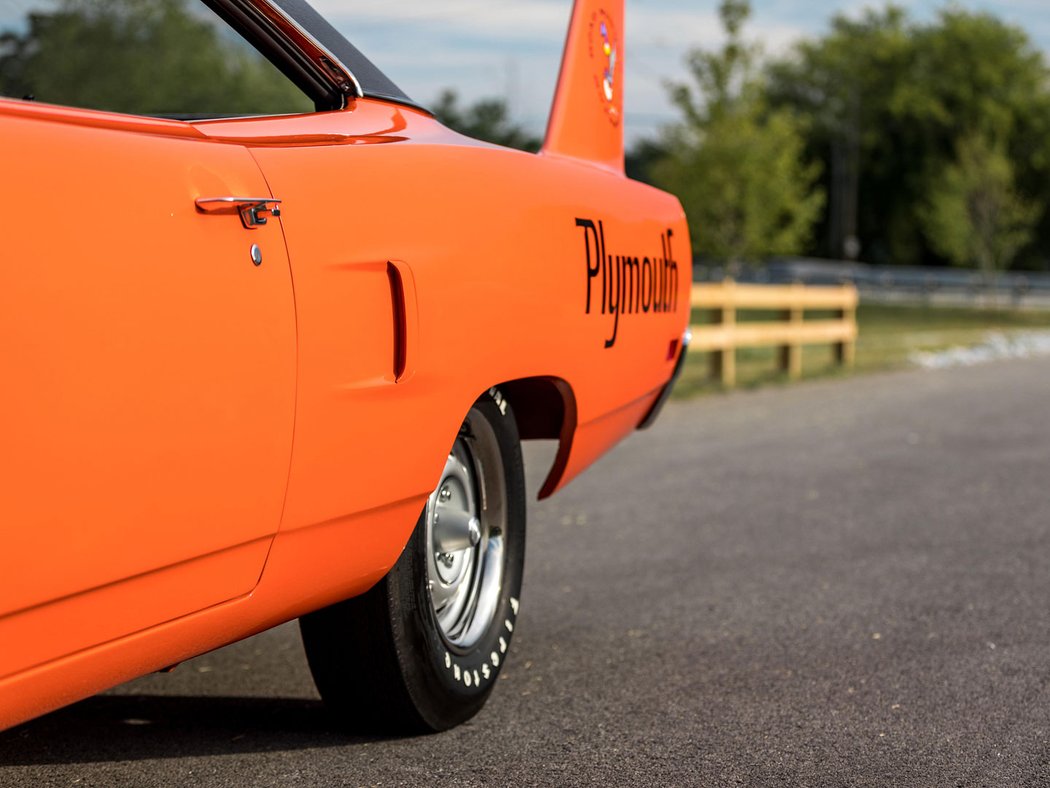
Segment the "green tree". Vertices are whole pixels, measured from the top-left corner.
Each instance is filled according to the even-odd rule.
[[[184,114],[202,115],[265,114],[312,110],[312,102],[270,63],[243,42],[227,33],[224,25],[205,16],[198,3],[189,4],[184,0],[64,0],[28,14],[24,31],[0,32],[0,95],[27,97],[52,103],[145,115]]]
[[[669,142],[666,138],[650,138],[644,137],[636,140],[632,146],[625,151],[625,172],[628,178],[648,183],[654,183],[652,171],[655,165],[660,161],[670,155]]]
[[[494,98],[478,100],[465,109],[460,106],[458,94],[453,89],[446,89],[440,95],[433,109],[435,115],[440,122],[452,129],[467,136],[496,144],[531,152],[539,151],[542,140],[530,134],[519,125],[511,121],[506,101]]]
[[[688,67],[694,83],[671,86],[672,99],[685,116],[681,124],[667,131],[668,155],[653,165],[651,172],[655,183],[679,195],[690,222],[694,250],[702,255],[726,260],[732,265],[774,254],[794,254],[804,249],[824,201],[823,191],[816,185],[820,165],[805,162],[800,123],[787,111],[770,110],[762,95],[761,84],[756,75],[756,48],[743,41],[741,31],[751,11],[747,0],[723,0],[719,12],[727,34],[727,43],[718,51],[693,50],[688,57]]]
[[[1016,173],[1017,189],[1026,197],[1045,205],[1050,196],[1050,76],[1043,58],[1023,31],[985,13],[973,13],[950,6],[929,24],[915,24],[900,7],[890,5],[881,10],[869,10],[855,20],[841,15],[832,20],[830,32],[818,39],[800,43],[789,56],[769,64],[766,96],[773,107],[790,110],[803,120],[808,152],[824,161],[831,201],[823,222],[825,240],[821,251],[836,256],[842,255],[841,239],[852,231],[859,236],[866,260],[913,264],[936,261],[940,246],[933,243],[922,217],[930,186],[955,156],[961,136],[974,132],[999,140]],[[1050,239],[1050,229],[1045,218],[1039,236],[1043,245]]]
[[[892,112],[896,87],[907,81],[915,53],[906,14],[894,5],[879,11],[868,9],[857,20],[838,15],[832,20],[830,33],[819,40],[801,42],[791,56],[768,66],[767,98],[773,106],[791,111],[804,120],[808,152],[824,163],[825,185],[829,192],[828,212],[821,218],[824,242],[818,249],[833,257],[848,256],[847,238],[859,238],[866,257],[908,259],[921,255],[921,240],[909,223],[911,206],[896,201],[921,163],[910,158],[916,149],[900,138],[909,134]]]
[[[990,281],[994,279],[998,271],[1007,268],[1017,253],[1031,239],[1034,224],[1040,213],[1040,206],[1021,197],[1015,188],[1013,167],[1004,152],[981,135],[972,134],[960,139],[955,160],[945,166],[931,184],[920,217],[925,231],[936,249],[956,265],[978,267]]]
[[[970,13],[949,6],[934,24],[917,29],[916,81],[929,84],[932,101],[916,105],[901,101],[900,115],[902,124],[923,129],[933,143],[927,154],[928,166],[919,205],[925,202],[928,189],[939,184],[937,172],[953,159],[960,163],[962,156],[977,157],[968,167],[982,166],[1000,171],[999,180],[1035,218],[1025,225],[1041,220],[1039,234],[1024,234],[1036,242],[1026,243],[995,266],[1009,266],[1012,260],[1029,265],[1045,264],[1050,241],[1050,220],[1045,209],[1050,203],[1050,69],[1042,52],[1036,48],[1024,30],[1005,23],[988,13]],[[944,254],[931,236],[933,249]],[[1006,160],[997,166],[998,157]]]

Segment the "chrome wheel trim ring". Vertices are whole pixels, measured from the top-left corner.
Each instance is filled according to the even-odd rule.
[[[502,458],[495,433],[488,421],[473,409],[447,458],[440,481],[428,500],[426,509],[428,594],[441,635],[454,650],[468,650],[476,644],[490,627],[497,611],[503,584],[506,517],[506,485]]]

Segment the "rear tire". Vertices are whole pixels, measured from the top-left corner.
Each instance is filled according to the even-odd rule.
[[[405,549],[390,573],[366,594],[301,617],[300,626],[309,665],[320,694],[343,727],[360,732],[402,734],[446,730],[474,716],[486,702],[502,669],[517,617],[525,552],[525,506],[524,471],[517,428],[511,408],[494,388],[473,405],[450,452],[442,477],[426,506]]]

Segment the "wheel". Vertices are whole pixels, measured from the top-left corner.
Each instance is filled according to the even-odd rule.
[[[449,453],[439,483],[430,496],[406,548],[389,574],[366,594],[301,617],[300,626],[309,665],[320,694],[343,727],[360,732],[411,733],[446,730],[476,715],[488,698],[504,664],[518,612],[525,550],[525,501],[523,465],[516,423],[511,409],[498,390],[492,389],[472,406]]]

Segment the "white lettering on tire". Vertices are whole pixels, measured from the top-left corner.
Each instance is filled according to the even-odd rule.
[[[490,652],[488,660],[484,662],[477,668],[471,668],[462,664],[448,651],[444,651],[444,664],[446,669],[451,671],[455,681],[469,687],[480,687],[483,681],[488,681],[494,678],[503,658],[509,647],[508,640],[503,636],[498,636],[498,650],[494,649]],[[509,605],[513,616],[504,620],[504,626],[509,634],[514,631],[514,621],[519,611],[520,604],[517,598],[509,597]],[[501,402],[501,395],[493,389],[493,398]]]

